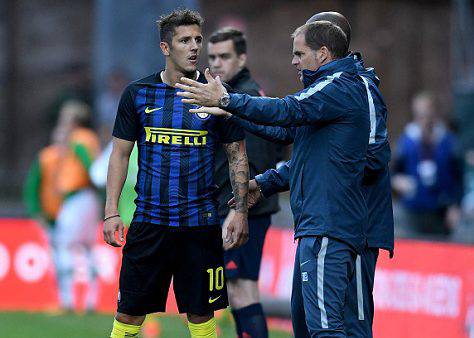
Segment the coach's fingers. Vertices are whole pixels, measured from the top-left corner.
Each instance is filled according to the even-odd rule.
[[[177,83],[176,82],[175,87],[180,89],[186,92],[194,92],[192,93],[199,91],[199,88],[190,86],[181,83]],[[178,95],[183,92],[177,92]]]
[[[227,203],[229,207],[234,208],[235,208],[235,203],[236,205],[235,198],[236,197],[232,197]]]
[[[182,92],[177,92],[177,95],[183,97],[188,98],[192,98],[194,99],[198,97],[199,96],[195,93],[190,91],[184,91]]]
[[[204,73],[205,77],[208,82],[209,83],[213,82],[215,80],[212,76],[210,72],[209,68],[206,68]]]
[[[194,80],[190,79],[186,77],[182,77],[181,76],[180,81],[182,84],[186,84],[193,87],[202,87],[205,85],[201,83]]]
[[[206,113],[217,116],[228,116],[232,115],[228,112],[222,109],[217,107],[212,107],[202,106],[198,108],[193,108],[188,111],[191,113]]]
[[[182,103],[194,104],[198,104],[201,102],[195,99],[181,99]]]

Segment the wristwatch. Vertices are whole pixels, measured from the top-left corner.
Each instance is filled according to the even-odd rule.
[[[227,93],[223,94],[219,99],[219,108],[223,108],[226,109],[230,102],[230,95]]]

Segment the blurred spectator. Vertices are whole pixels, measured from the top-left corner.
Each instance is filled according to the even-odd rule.
[[[117,69],[111,72],[108,76],[105,86],[105,91],[98,97],[97,106],[98,113],[96,122],[99,129],[100,136],[104,143],[110,140],[118,105],[122,92],[129,82],[127,77],[123,71]]]
[[[461,197],[462,189],[461,174],[462,168],[457,149],[457,140],[454,134],[450,132],[436,114],[434,98],[430,93],[419,93],[413,100],[412,105],[414,120],[406,126],[402,135],[398,141],[394,164],[394,173],[392,181],[393,188],[400,196],[405,218],[403,226],[409,231],[409,235],[420,236],[432,235],[439,236],[445,236],[449,234],[458,221],[460,213],[458,205]]]
[[[63,200],[63,196],[57,188],[56,182],[56,178],[60,167],[63,154],[66,149],[66,134],[64,129],[59,128],[55,128],[51,137],[51,144],[41,150],[31,166],[26,180],[23,192],[24,201],[27,211],[28,216],[35,218],[50,232],[54,230],[57,217]]]
[[[94,310],[96,299],[96,277],[91,250],[96,241],[101,212],[99,201],[90,181],[88,171],[93,160],[100,151],[99,140],[95,132],[87,127],[90,123],[90,107],[81,101],[67,101],[61,108],[58,124],[58,128],[67,131],[68,148],[61,159],[61,165],[56,178],[57,188],[64,197],[64,201],[57,218],[57,228],[55,232],[53,241],[57,251],[57,263],[58,281],[60,293],[60,299],[62,307],[67,310],[73,309],[75,303],[73,288],[73,274],[77,252],[85,255],[87,259],[89,287],[86,297],[86,306],[88,310]]]
[[[52,251],[53,261],[56,266],[58,260],[58,252],[54,240],[57,229],[56,220],[63,202],[63,195],[59,190],[56,183],[57,176],[61,166],[63,156],[67,148],[67,134],[65,129],[56,127],[52,133],[51,144],[41,150],[31,166],[25,183],[23,192],[24,202],[29,216],[37,219],[40,224],[45,227]]]

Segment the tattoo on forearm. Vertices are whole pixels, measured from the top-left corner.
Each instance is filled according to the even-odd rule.
[[[224,147],[228,158],[229,166],[229,175],[235,199],[235,210],[238,212],[247,212],[248,210],[247,204],[248,196],[249,166],[245,148],[245,144],[242,140],[241,142],[234,142],[229,144],[225,144]]]

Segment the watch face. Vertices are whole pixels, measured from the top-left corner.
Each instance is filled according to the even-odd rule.
[[[220,98],[220,105],[224,107],[228,106],[229,102],[230,104],[230,99],[229,95],[226,95]]]

